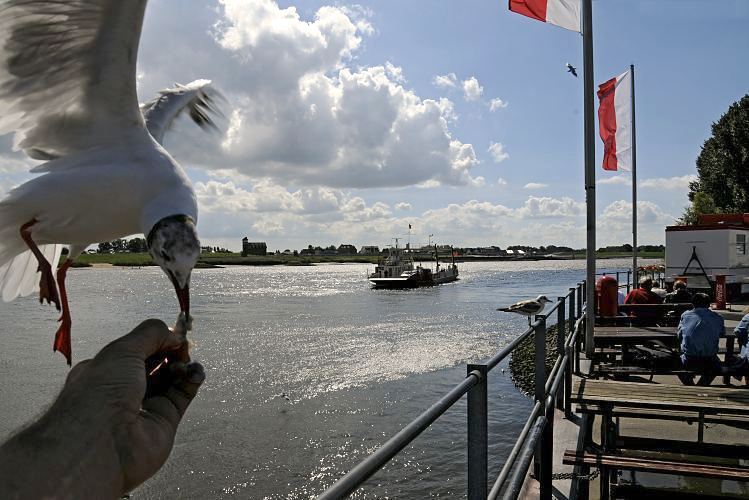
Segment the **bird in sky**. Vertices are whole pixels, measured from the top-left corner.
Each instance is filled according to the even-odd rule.
[[[571,63],[566,63],[567,72],[571,73],[573,76],[578,77],[576,70],[577,69],[570,64]]]
[[[528,318],[529,326],[531,323],[531,317],[538,314],[543,311],[547,303],[553,302],[544,295],[540,295],[535,299],[524,300],[503,308],[498,308],[497,311],[509,312],[527,316]]]
[[[53,345],[71,365],[71,318],[65,283],[66,273],[76,257],[90,245],[138,233],[146,235],[148,251],[173,284],[186,325],[190,323],[189,283],[201,249],[197,232],[198,209],[195,193],[184,171],[161,145],[165,131],[183,110],[201,127],[213,127],[210,115],[215,110],[208,80],[202,80],[169,89],[139,108],[136,90],[136,57],[147,0],[78,0],[72,3],[55,0],[0,0],[0,109],[0,135],[14,133],[14,149],[24,151],[30,158],[44,161],[31,172],[42,174],[15,188],[0,203],[0,292],[5,302],[39,289],[39,299],[63,311]],[[63,245],[70,246],[67,258],[54,275]]]

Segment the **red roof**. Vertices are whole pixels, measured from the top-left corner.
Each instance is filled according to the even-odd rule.
[[[666,231],[682,231],[705,230],[736,229],[745,229],[749,230],[749,213],[733,213],[731,214],[706,214],[698,216],[698,224],[694,225],[666,226]]]

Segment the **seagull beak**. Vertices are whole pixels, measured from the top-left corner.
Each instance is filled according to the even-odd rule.
[[[185,314],[185,318],[189,318],[190,299],[189,292],[189,283],[185,283],[184,287],[180,287],[179,283],[173,273],[169,272],[169,276],[173,284],[178,300],[180,307],[180,311]]]

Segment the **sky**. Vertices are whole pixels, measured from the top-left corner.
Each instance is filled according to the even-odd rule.
[[[585,245],[585,198],[583,178],[582,43],[581,35],[509,12],[506,0],[383,0],[358,2],[242,0],[151,0],[147,8],[138,61],[138,94],[142,103],[173,84],[207,77],[225,97],[217,133],[205,133],[184,117],[167,134],[164,144],[192,178],[199,203],[199,231],[202,243],[239,250],[241,237],[266,242],[270,251],[342,244],[387,246],[400,237],[417,246],[431,240],[456,246]],[[663,244],[665,226],[674,223],[688,203],[688,183],[696,177],[695,160],[713,122],[749,90],[749,0],[593,0],[595,83],[599,84],[635,65],[637,133],[638,239],[641,244]],[[628,173],[605,172],[600,168],[602,149],[596,134],[597,247],[631,242],[631,178]],[[29,178],[33,162],[11,148],[12,136],[0,137],[0,195]],[[566,72],[567,61],[578,69],[579,79]]]

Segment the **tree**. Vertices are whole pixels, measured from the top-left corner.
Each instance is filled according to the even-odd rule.
[[[102,242],[97,245],[99,246],[98,247],[97,252],[101,254],[107,254],[112,253],[112,246],[110,242]]]
[[[146,239],[137,237],[127,241],[126,246],[128,252],[133,253],[142,253],[147,251]]]
[[[682,217],[678,221],[680,225],[694,225],[698,223],[699,215],[719,213],[723,211],[717,208],[712,196],[704,192],[695,192],[694,194],[690,193],[690,198],[692,201],[692,205],[686,208],[685,212]]]
[[[688,207],[681,221],[686,224],[696,222],[696,216],[708,210],[723,212],[749,212],[749,93],[729,107],[728,111],[716,122],[712,124],[712,136],[706,140],[696,161],[699,179],[690,183],[689,197],[692,206]],[[715,206],[709,205],[711,200]]]

